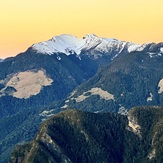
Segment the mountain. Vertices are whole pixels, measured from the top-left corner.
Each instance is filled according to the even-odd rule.
[[[139,51],[144,50],[147,46],[151,47],[153,44],[136,45],[132,43],[121,41],[114,39],[100,38],[92,34],[88,34],[82,39],[76,38],[75,36],[67,35],[63,35],[54,37],[50,40],[35,44],[28,48],[26,52],[20,54],[15,57],[8,58],[0,63],[0,117],[8,116],[14,114],[23,109],[31,107],[40,106],[45,106],[50,103],[54,101],[62,100],[77,86],[85,81],[86,81],[96,73],[99,67],[103,67],[113,61],[117,56],[121,55],[125,55],[132,51],[136,50]],[[6,102],[10,100],[10,103]]]
[[[69,96],[65,101],[62,107],[65,108],[79,108],[82,110],[97,112],[104,111],[110,111],[119,112],[128,110],[135,106],[163,105],[163,54],[159,52],[154,48],[153,52],[146,51],[137,52],[139,51],[132,52],[123,56],[119,56],[112,62],[108,65],[98,71],[95,76],[94,76],[86,82],[77,87]]]
[[[86,81],[96,73],[99,68],[109,64],[113,62],[117,57],[124,56],[133,52],[133,51],[150,53],[148,55],[152,58],[156,54],[162,57],[163,49],[163,43],[156,44],[154,43],[139,45],[128,42],[116,40],[116,39],[99,38],[97,35],[89,34],[81,39],[74,36],[68,35],[63,35],[54,37],[50,40],[35,44],[28,48],[26,52],[20,54],[15,57],[8,58],[0,63],[0,117],[12,115],[25,108],[41,106],[41,107],[45,106],[54,101],[62,100],[80,84]],[[10,100],[10,103],[6,102]]]
[[[111,55],[111,53],[107,51],[102,54],[100,50],[97,50],[98,44],[102,43],[102,39],[97,37],[98,36],[90,35],[86,36],[85,39],[77,39],[76,37],[68,35],[60,35],[62,36],[53,37],[51,40],[35,44],[28,48],[26,52],[20,54],[15,57],[5,59],[0,65],[0,117],[11,115],[16,113],[20,110],[31,107],[40,106],[44,106],[54,101],[60,100],[64,98],[77,86],[83,82],[87,80],[95,74],[100,65],[103,66],[110,62],[113,55],[113,51]],[[93,49],[96,49],[96,53],[92,54]],[[79,54],[79,49],[81,50],[80,55]],[[10,100],[10,104],[6,102]],[[100,53],[99,57],[96,56]],[[82,49],[81,46],[85,46]]]
[[[73,110],[69,110],[59,113],[43,123],[40,128],[35,138],[30,143],[18,146],[12,154],[9,163],[29,162],[32,163],[37,162],[41,163],[44,162],[67,162],[71,163],[80,162],[107,162],[117,163],[140,162],[142,163],[163,162],[163,144],[162,139],[163,129],[162,131],[163,123],[163,107],[137,107],[130,110],[127,116],[124,116],[111,113],[98,113],[98,114]]]
[[[0,59],[0,62],[4,61],[2,60],[4,59]]]
[[[17,144],[26,142],[32,139],[37,131],[39,125],[45,120],[54,114],[72,107],[93,112],[118,112],[122,114],[127,114],[127,110],[134,106],[143,105],[162,105],[163,98],[162,91],[162,69],[163,43],[156,44],[152,43],[140,45],[114,39],[100,38],[92,34],[90,34],[80,39],[70,35],[63,35],[54,37],[50,40],[35,44],[30,47],[23,53],[19,54],[15,57],[7,58],[0,63],[0,163],[6,162],[10,153]]]

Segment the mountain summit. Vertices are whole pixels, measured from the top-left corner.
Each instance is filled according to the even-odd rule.
[[[116,39],[102,38],[99,37],[93,34],[88,34],[82,38],[78,38],[72,35],[64,34],[62,35],[53,37],[53,38],[47,41],[42,42],[34,44],[31,48],[37,52],[37,53],[48,54],[50,55],[54,53],[64,53],[68,55],[72,54],[76,54],[78,55],[82,53],[82,51],[87,51],[93,49],[104,53],[109,52],[114,48],[116,48],[118,52],[118,53],[122,52],[126,47],[128,52],[135,51],[140,51],[144,49],[148,44],[138,45],[140,44],[135,44],[130,42],[120,41]]]

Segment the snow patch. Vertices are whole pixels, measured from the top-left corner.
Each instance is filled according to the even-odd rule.
[[[122,42],[121,48],[119,52],[117,53],[121,53],[123,50],[126,44],[126,42]],[[116,57],[117,57],[117,56],[116,55]]]
[[[129,53],[133,51],[136,51],[141,45],[132,44],[128,47],[128,51]]]
[[[126,108],[121,105],[121,106],[118,111],[118,114],[124,115],[124,116],[128,115],[128,112]]]
[[[149,52],[146,54],[148,54],[150,58],[159,57],[161,57],[163,55],[160,53]]]
[[[129,43],[128,47],[128,51],[129,53],[133,51],[143,51],[144,49],[147,45],[148,44],[142,44],[144,45],[139,44]]]
[[[114,60],[118,55],[117,53],[111,60]],[[119,53],[120,53],[120,52],[119,51]]]
[[[147,102],[149,102],[153,100],[153,94],[151,92],[150,95],[147,99]]]
[[[69,106],[66,104],[65,105],[61,107],[61,108],[65,109]]]
[[[39,115],[44,117],[46,116],[50,117],[48,116],[53,114],[50,114],[56,109],[51,109],[53,110],[45,110],[41,113]]]
[[[61,57],[57,56],[57,58],[60,62],[61,58]]]
[[[67,103],[71,100],[66,100],[65,103]]]
[[[160,52],[163,53],[163,48],[160,48]]]
[[[75,56],[80,60],[82,60],[80,56],[79,55]]]
[[[124,95],[122,92],[120,96],[123,97]]]
[[[82,39],[85,40],[86,46],[88,49],[94,48],[101,43],[102,43],[103,39],[98,37],[99,36],[97,36],[93,34],[88,34]]]
[[[149,43],[144,43],[146,44],[143,44],[137,48],[137,51],[143,51],[144,49],[148,44]]]
[[[150,58],[153,58],[155,53],[149,52],[148,54]]]

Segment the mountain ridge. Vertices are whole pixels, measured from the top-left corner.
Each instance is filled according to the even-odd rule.
[[[32,162],[30,163],[39,162],[68,162],[72,163],[79,162],[113,162],[125,163],[134,161],[143,163],[148,162],[161,162],[163,159],[162,155],[163,151],[161,147],[162,142],[161,137],[162,130],[159,124],[163,124],[162,120],[163,112],[163,107],[135,107],[130,110],[128,115],[126,116],[117,115],[112,113],[93,113],[85,112],[74,110],[68,110],[55,115],[43,123],[39,131],[34,140],[27,144],[17,147],[15,151],[12,154],[9,163],[24,162]]]
[[[56,36],[55,36],[51,39],[50,40],[34,44],[31,47],[32,49],[37,51],[38,53],[47,54],[52,55],[50,54],[57,53],[64,53],[68,55],[72,54],[76,53],[75,54],[79,55],[83,50],[85,51],[89,50],[93,48],[104,52],[109,52],[113,46],[117,46],[116,47],[121,49],[119,49],[119,53],[123,50],[126,45],[128,52],[137,51],[141,51],[149,45],[153,43],[137,44],[135,44],[131,42],[121,41],[116,39],[102,38],[99,37],[93,34],[88,34],[82,38],[78,38],[75,36],[67,34],[62,34],[64,35]]]
[[[124,56],[120,56],[116,58],[113,62],[106,66],[102,68],[91,78],[87,81],[78,86],[67,98],[65,102],[64,108],[69,108],[70,107],[83,109],[88,111],[91,110],[98,111],[102,110],[103,106],[105,105],[105,109],[113,108],[110,111],[118,112],[119,109],[122,108],[130,109],[131,107],[145,105],[163,105],[163,90],[162,92],[163,72],[163,55],[159,55],[158,53],[140,52],[132,52]],[[107,94],[111,94],[110,98],[105,98],[102,94],[106,95]]]

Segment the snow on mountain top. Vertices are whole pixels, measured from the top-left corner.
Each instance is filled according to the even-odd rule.
[[[51,39],[50,40],[35,44],[32,47],[33,49],[40,53],[46,54],[50,54],[50,55],[54,53],[64,53],[68,55],[70,54],[77,53],[75,54],[80,54],[81,50],[81,47],[84,46],[85,42],[83,39],[80,39],[76,37],[71,35],[63,34],[64,35],[56,36]]]
[[[141,50],[140,46],[141,47],[143,45],[135,44],[130,44],[129,48],[128,46],[128,51],[129,53],[133,51],[138,50],[140,48],[140,52]],[[143,49],[142,48],[142,50],[143,50]]]
[[[32,49],[39,53],[48,54],[50,55],[56,53],[63,53],[67,55],[74,54],[75,54],[79,55],[83,49],[84,50],[94,49],[97,51],[104,52],[108,52],[115,47],[119,54],[127,45],[128,52],[131,52],[136,50],[139,51],[143,50],[145,48],[146,44],[141,45],[123,41],[120,41],[116,39],[112,38],[101,38],[93,34],[88,34],[82,38],[78,38],[72,35],[66,34],[61,34],[63,35],[53,37],[53,38],[47,41],[42,42],[32,45]]]
[[[62,35],[53,37],[53,38],[50,40],[59,44],[63,44],[68,46],[66,47],[73,47],[74,48],[83,46],[85,42],[84,41],[84,40],[71,35],[65,34]]]
[[[53,37],[53,38],[47,41],[42,42],[32,45],[32,49],[38,52],[39,53],[48,54],[50,55],[54,53],[64,53],[67,55],[74,54],[75,52],[78,56],[81,52],[81,50],[85,49],[86,50],[93,48],[94,48],[100,44],[102,47],[107,45],[109,42],[116,41],[115,39],[108,39],[104,38],[104,39],[97,36],[93,34],[88,34],[84,37],[82,38],[78,38],[72,35],[66,34],[61,34],[63,35]]]
[[[84,36],[83,39],[90,40],[101,40],[101,38],[94,34],[88,34]]]

